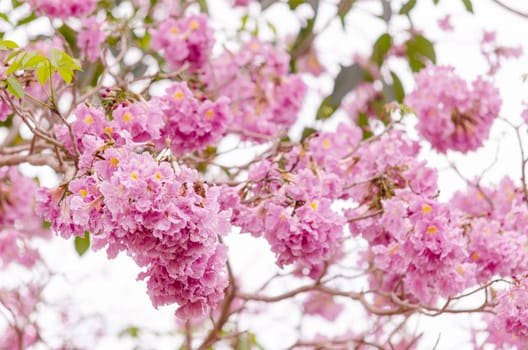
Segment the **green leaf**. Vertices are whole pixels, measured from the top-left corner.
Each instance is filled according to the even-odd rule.
[[[25,93],[23,88],[21,84],[18,80],[18,79],[13,76],[10,76],[6,79],[8,91],[16,97],[19,98],[23,98],[23,97]]]
[[[19,46],[14,42],[10,40],[3,40],[1,41],[0,42],[0,50],[1,50],[5,51],[19,48]]]
[[[79,256],[83,256],[89,248],[90,246],[90,233],[86,230],[83,238],[76,236],[74,242],[75,249]]]
[[[2,13],[0,13],[0,18],[4,20],[5,22],[10,23],[9,18],[7,15],[8,14]]]
[[[22,69],[22,64],[24,56],[25,58],[26,53],[24,51],[23,53],[10,63],[8,68],[6,71],[6,75],[10,75],[15,72],[21,69]]]
[[[333,92],[323,100],[317,112],[316,118],[319,120],[324,120],[329,118],[341,104],[342,99],[351,91],[354,89],[364,80],[365,74],[364,70],[357,63],[352,65],[343,67],[335,79]]]
[[[288,0],[288,4],[290,9],[293,10],[295,9],[306,1],[302,0]]]
[[[468,12],[472,13],[474,12],[473,10],[473,6],[471,0],[462,0],[463,3],[465,7]]]
[[[337,13],[341,23],[344,30],[345,28],[345,18],[348,13],[351,9],[356,0],[340,0],[337,7]]]
[[[273,34],[276,39],[278,36],[278,34],[276,26],[270,21],[266,21],[267,26],[269,27]]]
[[[42,55],[35,52],[31,53],[28,53],[24,59],[23,68],[24,69],[35,69],[42,63],[47,61],[47,58]]]
[[[37,79],[42,86],[45,86],[46,83],[50,77],[52,73],[51,72],[51,68],[50,64],[48,60],[46,60],[46,61],[42,63],[37,67],[37,72],[36,70],[37,75]]]
[[[397,102],[402,103],[405,97],[405,91],[402,83],[398,76],[392,71],[390,72],[392,79],[393,83],[393,87],[395,98]]]
[[[198,2],[200,10],[200,12],[207,14],[209,13],[209,10],[208,5],[206,0],[199,0],[196,2]]]
[[[37,19],[38,18],[35,13],[31,13],[30,15],[24,18],[19,21],[18,20],[17,26],[20,26],[31,22]]]
[[[433,2],[436,6],[439,2],[439,0],[433,0]]]
[[[423,36],[419,34],[415,34],[412,38],[405,43],[407,56],[409,61],[409,64],[413,72],[417,72],[426,66],[426,63],[429,61],[436,64],[436,56],[434,46],[428,39]]]
[[[319,0],[307,0],[314,12],[313,17],[307,20],[306,24],[302,27],[297,36],[295,41],[290,49],[290,67],[292,72],[296,72],[295,66],[295,62],[297,58],[302,56],[310,50],[312,46],[313,42],[315,38],[314,29],[315,22],[318,14],[319,4]]]
[[[319,130],[309,127],[305,127],[302,133],[301,142],[302,142],[309,137],[317,132]]]
[[[58,31],[64,38],[68,44],[74,55],[78,57],[79,55],[79,50],[77,46],[77,32],[72,29],[72,28],[65,24],[63,25],[57,29]]]
[[[58,68],[57,70],[59,74],[66,83],[69,84],[72,82],[73,76],[73,71],[67,68]]]
[[[410,0],[402,6],[399,12],[399,14],[404,15],[408,15],[410,12],[415,6],[417,2],[417,0]]]
[[[378,38],[374,44],[371,59],[374,62],[380,67],[383,63],[385,55],[386,55],[392,46],[392,38],[389,33],[384,33]]]
[[[56,48],[50,48],[49,53],[49,59],[52,66],[52,67],[57,68],[59,67],[59,62],[61,59],[62,55],[62,51]]]
[[[363,134],[362,139],[365,140],[373,136],[373,134],[370,128],[368,121],[368,117],[363,113],[359,113],[357,125],[363,130]]]
[[[248,20],[250,15],[246,14],[241,18],[241,23],[240,27],[238,31],[242,32],[243,31],[244,31],[247,25]]]
[[[134,326],[130,326],[130,327],[123,329],[119,334],[120,337],[126,336],[130,336],[131,337],[136,338],[139,336],[140,330],[138,327]]]

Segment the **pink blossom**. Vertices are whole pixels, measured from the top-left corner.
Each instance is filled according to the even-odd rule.
[[[419,122],[417,127],[420,134],[429,141],[436,150],[443,153],[450,149],[465,153],[479,148],[488,137],[492,122],[498,116],[502,102],[498,90],[489,83],[479,76],[473,83],[471,89],[467,86],[466,82],[454,72],[454,68],[445,66],[430,66],[416,74],[417,89],[407,96],[406,101],[416,112]]]
[[[97,4],[97,0],[88,0],[84,1],[70,0],[28,0],[32,8],[38,12],[38,13],[47,15],[47,16],[65,19],[72,16],[79,17],[85,16],[93,12]]]
[[[84,58],[88,61],[93,63],[98,59],[101,54],[101,47],[102,43],[106,40],[107,36],[101,28],[103,23],[97,21],[95,17],[90,17],[82,20],[82,28],[79,32],[77,36],[77,45],[81,51]]]
[[[489,325],[488,326],[489,336],[487,341],[500,346],[519,346],[519,348],[525,348],[528,343],[528,312],[527,314],[528,303],[527,280],[523,278],[512,285],[510,289],[499,292],[496,298],[497,304],[494,310],[495,314],[494,318],[488,318]]]
[[[438,20],[438,25],[443,31],[450,32],[454,30],[454,28],[450,21],[451,17],[451,16],[449,13],[442,18]]]
[[[226,97],[222,97],[215,101],[205,100],[201,101],[195,97],[191,91],[185,83],[174,83],[167,90],[165,95],[161,97],[158,101],[164,116],[165,122],[158,144],[163,148],[166,144],[166,140],[169,140],[171,149],[177,154],[204,149],[206,146],[211,145],[218,141],[223,135],[231,116],[228,107],[229,101]]]
[[[310,292],[307,299],[306,299],[303,304],[304,313],[311,315],[318,315],[329,321],[335,322],[343,310],[343,305],[335,302],[333,295],[317,292]]]
[[[168,64],[175,69],[182,67],[185,63],[189,64],[189,69],[194,70],[198,70],[202,68],[210,56],[214,41],[213,33],[207,22],[209,21],[205,15],[191,15],[178,20],[170,18],[162,22],[157,29],[152,30],[151,48],[155,50],[163,50]]]
[[[176,314],[181,318],[201,317],[212,308],[216,307],[223,298],[228,282],[225,265],[227,249],[217,238],[230,231],[230,211],[221,208],[219,202],[220,189],[201,183],[198,173],[181,165],[177,170],[167,162],[158,162],[149,152],[138,152],[130,138],[125,138],[123,146],[115,147],[107,146],[85,153],[92,156],[90,171],[79,175],[68,183],[67,191],[63,186],[53,190],[42,190],[38,198],[39,212],[52,222],[52,228],[66,238],[72,235],[82,236],[86,230],[92,234],[92,245],[94,249],[106,248],[108,255],[114,258],[120,251],[126,251],[143,270],[138,278],[147,280],[148,292],[155,307],[175,303],[180,304]],[[81,139],[85,145],[85,141],[94,135],[86,135]]]
[[[231,101],[230,107],[233,115],[233,131],[241,134],[244,139],[250,139],[256,142],[262,142],[293,124],[301,107],[306,91],[306,87],[300,76],[289,74],[289,57],[285,52],[265,43],[253,39],[237,52],[226,52],[213,62],[212,68],[206,71],[204,78],[209,88],[216,93],[228,97]]]

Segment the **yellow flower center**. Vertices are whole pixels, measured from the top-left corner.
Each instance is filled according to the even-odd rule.
[[[133,171],[130,175],[130,177],[134,180],[138,180],[139,178],[139,173],[138,175],[137,171]]]
[[[429,226],[427,230],[427,233],[430,234],[434,234],[438,232],[438,230],[436,226]]]
[[[170,31],[171,33],[176,34],[180,32],[180,29],[179,31],[178,27],[175,26],[171,28]]]
[[[424,205],[423,205],[422,209],[422,213],[427,214],[428,214],[432,211],[432,207],[430,205],[426,204]]]
[[[119,164],[119,159],[114,157],[111,157],[109,161],[112,166],[115,167]]]
[[[214,111],[210,109],[206,111],[205,114],[206,118],[210,120],[211,119],[214,117]]]
[[[322,146],[325,150],[326,149],[330,148],[332,144],[331,144],[330,140],[326,139],[325,138],[322,142]]]
[[[200,26],[199,22],[195,20],[191,20],[189,24],[189,28],[192,30],[197,30]]]
[[[182,100],[184,97],[184,95],[182,91],[176,91],[173,95],[176,100]]]
[[[108,126],[104,128],[105,133],[110,134],[114,131],[113,130],[111,127]]]
[[[87,124],[92,124],[94,122],[94,118],[90,115],[88,115],[84,118],[84,122]]]
[[[156,172],[155,177],[157,180],[161,180],[162,176],[163,175],[159,172]]]
[[[88,191],[85,189],[81,189],[79,192],[79,193],[82,197],[86,197],[88,195]]]
[[[471,259],[475,261],[479,259],[479,254],[475,252],[471,255]]]
[[[318,206],[318,203],[314,201],[309,204],[309,205],[312,210],[317,210]]]
[[[127,112],[123,114],[123,118],[122,116],[124,122],[129,122],[133,119],[133,115],[131,113]]]
[[[462,266],[460,264],[458,267],[457,265],[456,271],[459,275],[463,276],[464,274],[464,270]]]

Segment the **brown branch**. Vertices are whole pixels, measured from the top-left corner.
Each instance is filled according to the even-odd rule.
[[[528,13],[522,12],[504,3],[500,0],[492,0],[492,2],[493,2],[504,9],[512,13],[525,18],[528,18]]]

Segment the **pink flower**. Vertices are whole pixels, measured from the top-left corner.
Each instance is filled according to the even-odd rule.
[[[454,28],[450,21],[451,17],[451,16],[449,13],[442,18],[438,20],[438,25],[443,31],[450,32],[454,30]]]
[[[200,70],[208,59],[211,53],[214,42],[213,33],[207,22],[208,20],[205,15],[193,15],[177,20],[170,18],[162,22],[157,29],[152,30],[151,48],[155,50],[163,50],[168,64],[175,69],[182,67],[185,63],[189,64],[189,70]]]
[[[79,17],[85,16],[93,12],[97,4],[97,0],[88,0],[84,1],[70,0],[28,0],[32,8],[38,12],[38,13],[47,15],[47,16],[65,19],[72,16]]]
[[[494,344],[502,346],[519,346],[519,348],[525,348],[528,343],[528,314],[526,310],[528,309],[528,281],[524,278],[514,283],[509,290],[504,290],[498,293],[496,300],[497,304],[494,310],[495,316],[488,318],[488,330],[490,334],[487,341]]]
[[[231,116],[228,108],[229,102],[228,98],[222,97],[215,101],[205,100],[198,100],[193,94],[185,83],[175,83],[167,89],[166,94],[161,97],[158,101],[164,116],[165,124],[161,131],[162,135],[157,142],[161,148],[166,146],[166,140],[170,140],[170,146],[174,153],[179,154],[203,149],[207,146],[216,143],[223,135]]]
[[[211,90],[220,95],[228,97],[231,101],[230,108],[233,115],[233,131],[241,134],[242,138],[258,142],[263,142],[294,123],[306,93],[306,87],[300,76],[289,74],[289,58],[287,54],[271,45],[253,39],[237,52],[226,52],[213,62],[212,67],[205,72],[204,79]]]
[[[103,30],[101,30],[102,23],[97,21],[95,17],[90,17],[82,20],[82,28],[79,32],[77,36],[77,45],[81,51],[84,58],[88,61],[93,63],[100,57],[101,53],[101,47],[102,43],[106,40],[107,36]]]
[[[69,182],[67,190],[62,186],[55,190],[43,190],[39,196],[39,212],[52,222],[52,228],[66,238],[72,235],[82,236],[86,230],[92,233],[92,245],[94,249],[106,248],[109,257],[114,257],[123,250],[144,270],[138,277],[147,281],[148,292],[154,306],[178,303],[177,315],[182,318],[201,317],[220,303],[224,296],[228,281],[225,264],[227,248],[219,242],[218,236],[226,235],[230,229],[230,210],[222,208],[219,203],[220,189],[202,183],[197,172],[182,165],[177,168],[165,161],[159,162],[149,152],[144,152],[129,138],[122,138],[123,145],[108,144],[93,151],[86,147],[85,157],[92,157],[91,161],[85,161],[86,169],[82,169],[74,179]],[[82,138],[83,144],[96,136],[86,135]]]
[[[406,101],[416,112],[419,122],[417,127],[420,134],[432,144],[433,148],[442,153],[450,149],[465,153],[479,148],[488,137],[492,122],[499,114],[502,102],[498,90],[489,83],[479,76],[473,83],[471,89],[467,86],[466,82],[454,72],[454,68],[445,66],[430,66],[418,73],[416,76],[417,88],[407,96]]]
[[[329,321],[335,322],[343,310],[343,305],[335,302],[333,295],[317,292],[312,292],[308,294],[308,298],[304,301],[303,305],[304,313],[311,315],[318,315]]]

